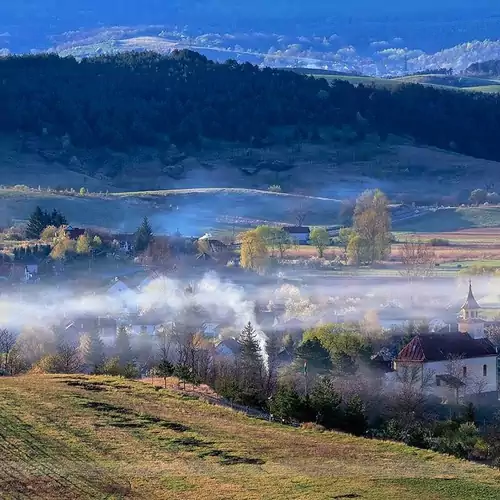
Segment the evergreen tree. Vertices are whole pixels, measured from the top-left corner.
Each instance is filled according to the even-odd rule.
[[[125,326],[119,326],[117,333],[114,348],[115,354],[118,359],[120,366],[126,366],[132,359],[132,352],[130,344],[130,339],[129,334]]]
[[[359,396],[355,396],[346,403],[344,411],[344,418],[343,429],[345,431],[359,436],[364,434],[367,429],[367,420],[365,414],[365,407]]]
[[[330,429],[340,427],[342,412],[340,407],[342,400],[341,396],[335,391],[331,379],[327,378],[323,378],[314,388],[310,397],[310,403],[316,414],[316,422]]]
[[[103,365],[105,357],[104,354],[104,344],[98,332],[92,332],[82,335],[80,342],[80,352],[85,363],[90,371],[94,373],[100,370]]]
[[[284,386],[280,386],[275,394],[270,400],[269,409],[272,416],[287,421],[294,419],[300,420],[302,416],[303,402],[297,392],[292,388]]]
[[[137,230],[135,234],[135,249],[136,253],[140,253],[145,251],[153,240],[153,234],[151,226],[149,221],[147,217],[144,217],[141,226]]]
[[[240,348],[239,360],[240,376],[240,385],[242,392],[242,397],[250,404],[259,404],[262,402],[263,378],[264,366],[260,347],[257,335],[250,321],[243,330],[238,341]]]
[[[43,231],[47,225],[47,213],[42,211],[38,205],[31,215],[26,228],[26,237],[29,239],[38,239]]]
[[[315,339],[309,339],[299,345],[295,352],[297,363],[299,368],[302,369],[304,362],[307,362],[308,369],[313,372],[320,373],[326,372],[332,369],[332,364],[329,352],[322,346],[319,340]]]
[[[67,225],[67,221],[64,215],[60,212],[55,209],[54,208],[49,218],[47,214],[48,221],[47,219],[47,225],[52,225],[56,227],[61,227],[59,226]]]

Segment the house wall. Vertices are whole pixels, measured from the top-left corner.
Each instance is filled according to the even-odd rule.
[[[477,393],[479,388],[481,393],[488,392],[493,392],[498,390],[498,383],[497,360],[496,356],[483,357],[466,359],[455,361],[457,373],[462,379],[463,367],[467,368],[467,375],[464,381],[466,383],[465,392],[469,394]],[[422,363],[395,363],[394,367],[396,372],[401,371],[406,367],[420,367],[425,380],[428,383],[427,392],[440,396],[448,396],[449,390],[443,382],[437,387],[435,375],[449,374],[449,360],[441,361]],[[397,378],[393,373],[387,379],[388,383],[395,382]],[[483,375],[483,366],[486,365],[486,376]]]
[[[467,370],[467,375],[465,380],[466,386],[465,390],[467,394],[477,392],[477,386],[481,385],[481,392],[488,392],[497,391],[498,387],[497,382],[497,356],[490,356],[488,357],[473,358],[454,361],[458,372],[462,377],[462,370],[465,366]],[[429,370],[435,374],[446,374],[449,370],[449,361],[439,361],[439,362],[424,363],[424,370]],[[487,368],[487,375],[483,377],[483,367],[485,364]],[[434,382],[434,387],[437,387],[435,381]]]
[[[290,236],[293,241],[300,244],[304,244],[308,243],[309,239],[309,233],[291,233]]]

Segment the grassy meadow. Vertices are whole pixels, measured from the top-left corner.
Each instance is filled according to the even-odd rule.
[[[356,498],[367,500],[420,500],[422,496],[434,500],[496,499],[500,497],[500,472],[494,469],[394,443],[370,440],[337,433],[323,433],[291,428],[252,419],[231,410],[215,406],[171,390],[159,390],[146,383],[115,378],[78,376],[25,376],[0,379],[0,422],[2,461],[0,469],[0,490],[4,499],[27,498],[60,499],[118,499],[122,498],[173,499],[306,499],[310,500]]]

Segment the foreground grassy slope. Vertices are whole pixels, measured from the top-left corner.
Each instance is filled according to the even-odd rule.
[[[116,498],[181,499],[322,499],[361,498],[366,500],[419,499],[423,496],[431,500],[495,499],[500,497],[500,471],[397,444],[367,440],[335,433],[315,433],[250,419],[246,416],[165,390],[156,390],[147,384],[103,377],[49,376],[0,379],[0,444],[2,456],[0,471],[0,490],[5,498],[60,498],[83,499]]]

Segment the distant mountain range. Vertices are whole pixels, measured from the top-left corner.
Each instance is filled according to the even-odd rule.
[[[352,0],[348,2],[316,0],[305,2],[301,0],[162,0],[120,0],[118,9],[116,0],[1,0],[0,5],[0,54],[42,51],[54,48],[58,51],[77,47],[75,55],[85,55],[117,48],[112,45],[124,39],[109,28],[120,26],[130,30],[139,29],[141,36],[155,37],[161,34],[170,42],[207,51],[208,56],[217,58],[217,52],[223,51],[222,58],[240,58],[254,63],[322,67],[339,71],[363,71],[370,74],[390,74],[404,71],[405,59],[421,59],[410,65],[410,71],[420,71],[426,64],[435,65],[428,59],[436,53],[472,41],[496,40],[500,31],[500,3],[496,0],[421,0],[417,2],[402,2],[398,0]],[[489,44],[487,55],[473,54],[460,67],[476,62],[498,57]],[[446,65],[449,58],[469,49],[462,47],[456,52],[444,54],[435,67]],[[149,42],[143,46],[135,42],[125,48],[155,49]]]

